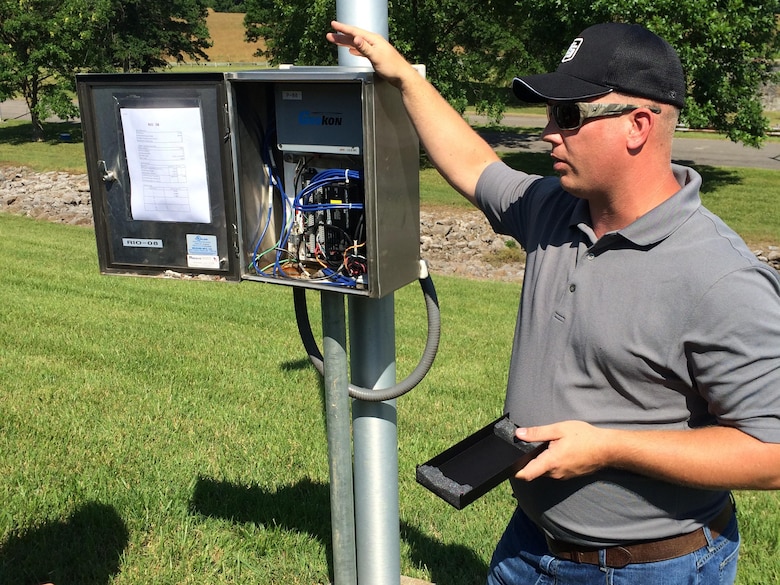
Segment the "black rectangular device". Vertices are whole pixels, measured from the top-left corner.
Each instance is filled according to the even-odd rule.
[[[514,432],[517,427],[505,416],[500,418],[447,449],[427,462],[417,467],[416,478],[418,482],[457,509],[462,509],[512,476],[547,447],[547,443],[526,443],[515,438]]]

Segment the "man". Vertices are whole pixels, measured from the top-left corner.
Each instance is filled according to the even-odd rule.
[[[735,579],[739,537],[729,489],[776,489],[780,487],[780,277],[758,261],[737,235],[700,204],[700,177],[694,170],[671,164],[672,137],[686,89],[677,53],[664,41],[640,26],[614,23],[590,26],[573,42],[555,73],[517,78],[512,87],[520,99],[547,104],[549,121],[541,136],[549,144],[556,177],[531,176],[508,168],[445,101],[382,37],[334,21],[329,40],[369,59],[378,73],[397,86],[428,155],[444,177],[487,216],[495,230],[516,237],[528,254],[505,407],[522,440],[549,445],[512,480],[519,505],[494,553],[487,583],[643,584],[730,583]]]

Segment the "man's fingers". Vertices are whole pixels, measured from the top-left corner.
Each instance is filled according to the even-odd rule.
[[[543,442],[553,440],[559,438],[560,435],[557,431],[557,427],[554,423],[553,425],[548,425],[533,427],[521,427],[515,430],[515,434],[517,438],[525,442]]]
[[[367,57],[367,51],[370,50],[370,45],[363,36],[349,34],[342,32],[331,32],[326,35],[327,40],[336,45],[339,46],[348,48],[351,55]]]
[[[544,451],[530,461],[520,470],[516,473],[515,478],[526,481],[531,481],[543,475],[548,471],[545,462]]]

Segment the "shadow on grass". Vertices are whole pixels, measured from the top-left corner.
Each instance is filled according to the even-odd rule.
[[[537,143],[541,138],[541,130],[537,128],[507,127],[503,126],[481,126],[476,129],[478,133],[494,150],[517,149],[523,150],[530,147],[531,143]]]
[[[281,527],[286,530],[306,533],[325,544],[330,577],[333,576],[330,515],[329,510],[329,485],[305,479],[293,485],[280,486],[274,491],[269,491],[255,485],[244,485],[198,476],[190,503],[190,512],[208,517],[224,519],[237,523],[256,523]]]
[[[82,143],[83,139],[81,124],[76,122],[47,122],[43,124],[44,130],[44,142],[52,145],[64,142]],[[19,145],[32,143],[32,124],[29,122],[20,122],[22,123],[4,124],[0,125],[0,144]]]
[[[333,576],[329,484],[304,479],[295,484],[282,486],[272,492],[254,485],[244,485],[202,477],[198,477],[190,504],[191,513],[240,523],[249,522],[278,526],[287,530],[307,533],[325,544],[330,575]],[[443,544],[406,523],[401,524],[401,537],[410,546],[413,563],[429,568],[434,582],[455,585],[483,582],[488,568],[475,553],[464,546]]]
[[[436,584],[461,585],[483,584],[487,576],[488,566],[473,550],[465,546],[452,544],[443,544],[410,524],[401,522],[401,537],[410,547],[411,560],[419,567],[426,567],[430,572],[432,582]]]
[[[699,165],[692,161],[680,159],[672,161],[678,164],[688,166],[696,170],[702,177],[702,182],[701,193],[712,193],[725,186],[741,184],[743,180],[739,173],[727,169],[705,165]]]
[[[0,583],[12,585],[36,585],[49,582],[59,585],[105,585],[119,572],[121,555],[128,543],[129,535],[125,524],[113,507],[93,502],[81,507],[64,521],[51,522],[10,537],[0,545]]]
[[[303,370],[313,367],[310,360],[307,358],[302,358],[297,360],[292,360],[283,362],[280,366],[280,369],[285,372],[289,372]]]

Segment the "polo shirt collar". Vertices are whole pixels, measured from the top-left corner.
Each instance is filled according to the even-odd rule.
[[[700,189],[702,180],[700,175],[694,170],[688,167],[672,164],[672,170],[678,183],[681,187],[677,193],[624,228],[619,230],[616,234],[640,247],[651,246],[665,239],[677,230],[701,206]],[[571,227],[581,229],[591,225],[590,217],[586,200],[580,200],[571,217]],[[587,229],[586,233],[593,230]]]

